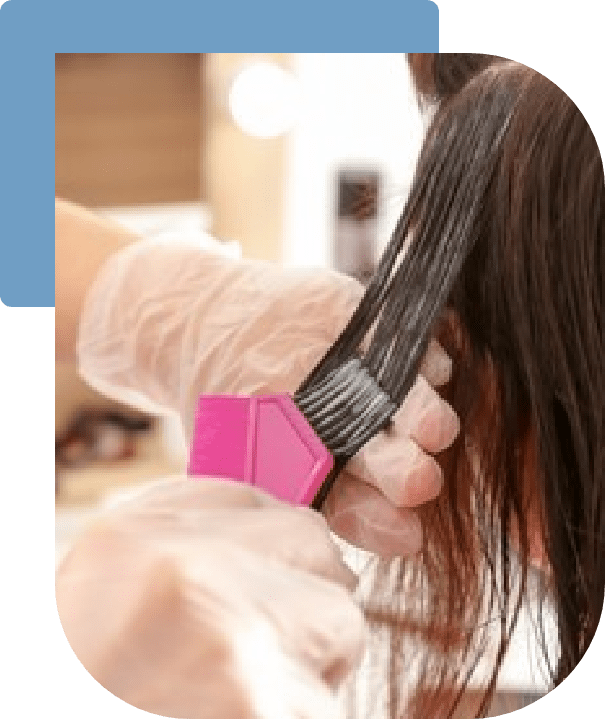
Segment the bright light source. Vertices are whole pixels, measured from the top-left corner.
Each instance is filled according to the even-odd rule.
[[[245,133],[254,137],[267,139],[282,135],[292,127],[297,118],[300,105],[299,88],[296,80],[292,74],[276,65],[266,61],[260,61],[243,69],[234,80],[229,93],[229,107],[234,121]]]

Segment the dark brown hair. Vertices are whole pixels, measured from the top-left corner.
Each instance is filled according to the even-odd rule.
[[[446,483],[438,498],[422,508],[426,542],[421,557],[378,567],[365,615],[377,628],[390,630],[389,712],[392,719],[451,718],[481,659],[492,669],[483,700],[471,715],[484,717],[521,608],[538,601],[536,644],[543,652],[553,687],[565,679],[583,657],[595,633],[602,610],[605,587],[605,241],[605,185],[599,148],[584,117],[566,94],[542,75],[516,63],[490,59],[477,73],[475,66],[437,93],[441,99],[424,142],[410,196],[390,242],[360,304],[344,331],[304,384],[301,392],[320,396],[327,386],[332,394],[330,408],[351,405],[341,389],[370,383],[369,395],[388,399],[387,418],[408,392],[431,335],[438,332],[453,360],[454,372],[447,396],[461,419],[461,436],[441,458]],[[534,577],[530,571],[531,545],[543,545],[548,572]],[[554,651],[550,651],[542,607],[549,603],[555,623]],[[383,422],[377,414],[368,430],[374,434]],[[349,366],[354,382],[339,381]],[[336,458],[341,467],[353,445]],[[357,357],[364,338],[367,350]]]
[[[418,96],[422,103],[437,103],[458,93],[470,79],[492,64],[503,59],[496,56],[480,54],[444,53],[408,53],[407,60]]]
[[[440,104],[422,151],[412,194],[415,242],[428,251],[442,236],[431,237],[426,228],[453,227],[448,241],[470,248],[448,298],[441,329],[442,339],[454,360],[455,373],[448,396],[462,421],[461,438],[442,459],[447,481],[440,497],[424,509],[426,544],[421,563],[402,563],[396,587],[402,597],[422,593],[413,614],[393,614],[370,606],[367,613],[379,624],[386,621],[393,628],[391,681],[404,686],[409,665],[409,630],[419,610],[426,652],[420,660],[420,684],[429,687],[407,716],[450,717],[475,668],[478,656],[486,656],[494,669],[483,702],[473,716],[484,716],[519,611],[531,596],[552,605],[557,633],[554,657],[549,651],[544,628],[538,620],[537,642],[544,651],[554,687],[566,678],[582,658],[595,633],[602,612],[605,587],[605,277],[605,185],[599,148],[585,118],[565,93],[540,74],[512,62],[489,67]],[[531,538],[543,541],[549,571],[535,587],[527,585]],[[461,163],[477,184],[477,193],[463,198],[453,185]],[[496,131],[502,138],[492,149],[495,163],[486,182],[481,142]],[[393,691],[391,716],[399,718],[405,709]],[[459,694],[442,691],[457,685]],[[495,645],[493,628],[500,627]],[[494,114],[495,105],[506,111]]]

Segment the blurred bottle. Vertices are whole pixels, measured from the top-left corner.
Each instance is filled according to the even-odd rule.
[[[380,187],[380,174],[376,169],[360,168],[343,168],[337,174],[337,194],[333,260],[335,269],[340,272],[354,277],[364,285],[368,283],[375,270],[378,239],[378,214]]]

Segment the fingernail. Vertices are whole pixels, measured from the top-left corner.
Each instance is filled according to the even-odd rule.
[[[445,406],[447,410],[447,416],[442,425],[441,440],[442,449],[445,449],[453,443],[457,437],[460,431],[460,421],[458,416],[450,406],[446,404]]]
[[[444,384],[448,381],[451,375],[452,369],[452,360],[448,355],[444,353],[440,353],[436,361],[436,369],[435,371],[439,378],[439,383]]]
[[[445,384],[449,381],[452,370],[452,360],[438,342],[431,340],[427,353],[424,359],[422,372],[429,383],[434,386],[439,386]]]
[[[459,418],[452,408],[444,401],[440,399],[427,406],[418,423],[418,430],[411,435],[423,449],[431,453],[438,453],[449,447],[455,440],[460,430]]]

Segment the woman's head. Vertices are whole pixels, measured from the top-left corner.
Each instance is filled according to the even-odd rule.
[[[497,670],[518,612],[528,595],[526,578],[532,546],[543,544],[549,569],[547,588],[558,626],[558,649],[551,671],[557,684],[577,666],[594,634],[602,611],[605,579],[605,183],[599,149],[585,118],[564,92],[540,74],[518,64],[500,61],[484,68],[455,93],[442,100],[428,132],[400,233],[415,228],[409,253],[418,258],[443,243],[461,250],[461,264],[448,294],[440,333],[456,367],[449,398],[462,420],[461,440],[442,458],[447,480],[441,496],[424,510],[427,539],[421,572],[402,574],[400,589],[405,593],[421,574],[430,590],[426,638],[438,652],[424,665],[425,678],[464,685],[462,672],[471,667],[484,635],[481,617],[496,616],[500,639],[493,651],[493,667]],[[462,627],[458,641],[446,629]],[[440,717],[425,705],[420,712]]]

